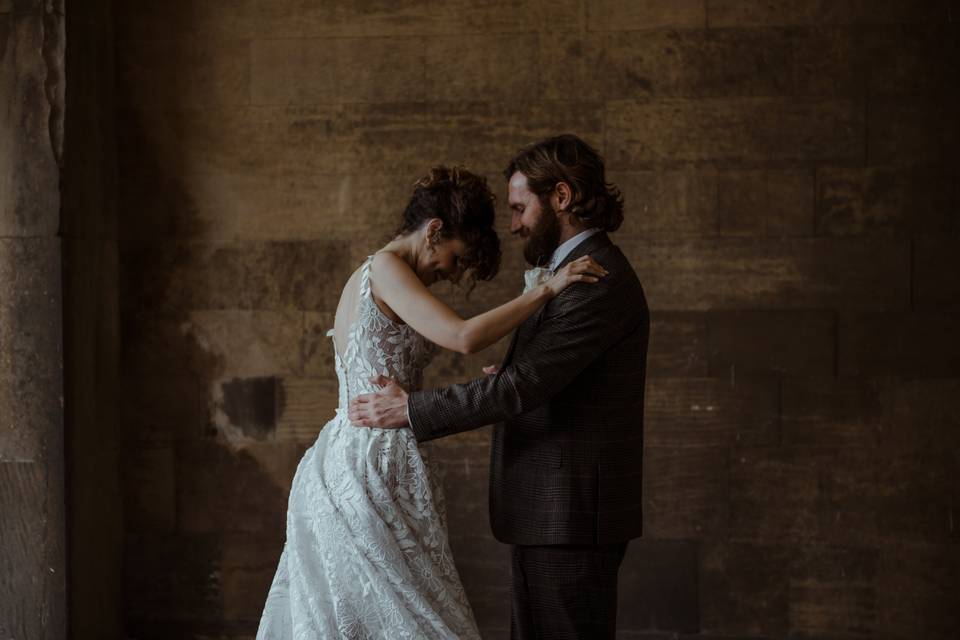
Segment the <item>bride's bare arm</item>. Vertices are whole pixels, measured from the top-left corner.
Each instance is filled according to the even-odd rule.
[[[502,305],[466,320],[430,292],[405,261],[390,252],[380,252],[375,255],[371,267],[371,276],[377,296],[405,322],[429,340],[447,349],[466,354],[477,352],[494,343],[511,332],[540,307],[574,282],[596,282],[606,271],[588,256],[570,262],[551,279]]]

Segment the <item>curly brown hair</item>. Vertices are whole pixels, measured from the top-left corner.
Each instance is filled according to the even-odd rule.
[[[414,191],[405,209],[397,234],[406,235],[422,227],[424,223],[433,218],[442,219],[441,238],[458,238],[464,242],[466,250],[461,262],[471,281],[471,289],[475,280],[490,280],[497,274],[501,260],[500,240],[494,229],[495,217],[495,197],[487,185],[486,179],[459,166],[450,168],[440,165],[431,169],[428,175],[418,180],[414,185]]]
[[[572,134],[562,134],[530,145],[522,149],[510,162],[503,174],[508,181],[517,170],[526,176],[530,190],[546,203],[558,182],[566,182],[572,191],[571,206],[566,210],[580,218],[588,227],[598,227],[609,232],[617,230],[623,222],[623,198],[618,188],[611,183],[606,182],[604,162],[599,153],[580,138]]]

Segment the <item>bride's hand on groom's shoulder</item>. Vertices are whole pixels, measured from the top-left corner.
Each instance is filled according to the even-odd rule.
[[[394,429],[409,426],[407,414],[407,392],[393,380],[384,376],[370,377],[370,382],[383,388],[375,393],[359,395],[351,400],[348,412],[349,421],[355,426]]]
[[[606,276],[609,272],[588,255],[570,262],[556,272],[554,276],[547,281],[545,285],[554,297],[560,294],[566,287],[577,282],[594,283],[598,282],[600,278]]]

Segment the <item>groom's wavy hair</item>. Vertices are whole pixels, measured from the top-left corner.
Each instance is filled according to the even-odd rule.
[[[576,216],[589,227],[597,227],[609,232],[617,230],[623,222],[623,198],[618,188],[611,183],[606,182],[604,162],[599,153],[580,138],[572,134],[562,134],[530,145],[522,149],[510,162],[503,173],[508,181],[515,172],[519,171],[527,178],[529,189],[540,198],[540,203],[549,207],[549,198],[559,181],[567,183],[571,190],[571,203],[567,211]]]
[[[414,191],[405,209],[397,235],[405,235],[419,229],[428,219],[437,218],[442,219],[441,237],[445,239],[458,238],[465,244],[465,253],[461,260],[462,267],[468,274],[470,291],[477,280],[490,280],[497,274],[501,259],[500,240],[494,228],[495,220],[495,198],[485,179],[459,166],[449,167],[441,165],[431,169],[428,175],[418,180],[414,185]]]

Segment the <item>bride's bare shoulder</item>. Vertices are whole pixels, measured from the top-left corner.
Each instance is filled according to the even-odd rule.
[[[370,267],[370,274],[372,279],[376,279],[376,275],[385,275],[391,279],[395,276],[411,272],[410,266],[401,258],[391,251],[378,251],[373,256]]]

